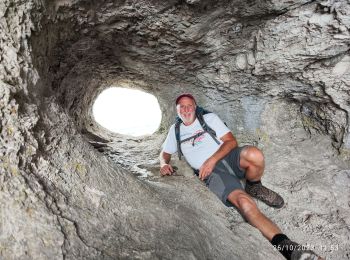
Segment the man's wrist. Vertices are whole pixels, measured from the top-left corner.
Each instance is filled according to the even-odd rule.
[[[209,159],[212,163],[216,164],[218,161],[218,159],[213,155],[214,156],[209,157]]]

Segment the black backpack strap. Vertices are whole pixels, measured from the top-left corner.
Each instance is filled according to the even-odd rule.
[[[214,140],[217,144],[220,144],[216,137],[216,132],[206,124],[203,115],[209,113],[212,113],[200,107],[197,107],[196,110],[196,115],[204,131],[208,133]]]
[[[175,128],[175,133],[177,144],[177,148],[179,160],[181,160],[182,154],[181,148],[180,133],[180,125],[182,122],[180,118],[178,118],[176,119]]]

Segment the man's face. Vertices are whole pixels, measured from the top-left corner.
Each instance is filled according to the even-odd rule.
[[[190,98],[186,97],[182,97],[179,101],[177,105],[177,113],[185,125],[189,125],[193,123],[195,120],[195,112],[196,106],[194,100]]]

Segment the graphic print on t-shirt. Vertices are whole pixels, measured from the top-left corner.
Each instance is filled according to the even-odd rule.
[[[192,136],[194,136],[201,133],[202,134],[197,137],[189,140],[188,140],[182,143],[184,144],[191,143],[192,146],[195,146],[201,144],[203,139],[205,138],[205,135],[203,130],[198,130],[194,132]]]

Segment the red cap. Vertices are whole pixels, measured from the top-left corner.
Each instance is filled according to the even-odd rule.
[[[181,98],[186,97],[190,98],[191,99],[196,103],[195,99],[192,94],[188,93],[184,93],[184,94],[179,95],[176,100],[176,105],[177,105]]]

